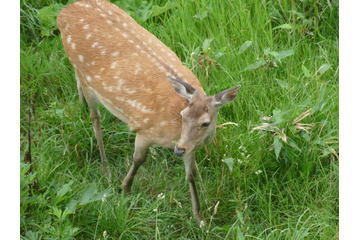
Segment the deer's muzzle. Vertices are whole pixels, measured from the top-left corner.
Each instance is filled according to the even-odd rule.
[[[178,157],[182,157],[185,153],[186,150],[183,148],[179,148],[176,146],[175,146],[174,151],[175,153]]]

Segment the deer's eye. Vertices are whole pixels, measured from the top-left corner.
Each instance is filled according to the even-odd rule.
[[[202,127],[208,127],[210,124],[210,122],[204,122],[202,125]]]

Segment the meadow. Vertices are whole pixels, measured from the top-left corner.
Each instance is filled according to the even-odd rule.
[[[111,1],[125,10],[141,25],[156,36],[176,53],[184,64],[196,74],[208,96],[241,83],[241,88],[235,101],[223,107],[219,113],[217,135],[210,145],[197,151],[198,176],[196,182],[205,223],[201,228],[192,218],[190,194],[182,159],[175,156],[172,149],[151,148],[147,160],[139,170],[134,181],[131,194],[127,195],[119,191],[121,182],[129,169],[134,148],[135,133],[129,131],[126,125],[101,106],[103,139],[112,174],[111,185],[101,173],[100,155],[90,119],[90,108],[79,103],[74,71],[64,52],[56,22],[57,13],[73,0],[21,0],[20,77],[20,153],[20,229],[21,239],[338,239],[339,225],[339,6],[336,0],[269,1],[259,0],[250,1],[238,0],[176,0],[166,1],[120,0]]]

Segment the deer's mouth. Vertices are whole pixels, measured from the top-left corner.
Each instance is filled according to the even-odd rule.
[[[176,145],[174,149],[175,154],[179,157],[181,157],[185,154],[186,150],[183,148],[178,148]]]

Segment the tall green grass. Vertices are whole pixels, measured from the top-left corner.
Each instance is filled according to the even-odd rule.
[[[101,174],[100,156],[90,120],[88,108],[79,104],[73,70],[64,53],[58,31],[54,22],[56,14],[67,1],[21,1],[21,153],[28,150],[27,130],[31,129],[32,173],[28,172],[30,164],[21,159],[21,223],[20,230],[22,239],[283,239],[338,239],[339,203],[338,138],[339,132],[338,1],[216,1],[212,0],[194,1],[115,1],[142,25],[170,47],[197,76],[209,95],[239,84],[243,87],[234,103],[223,108],[219,115],[219,125],[228,122],[237,123],[219,128],[216,137],[207,150],[202,149],[197,152],[198,175],[197,180],[200,202],[206,223],[202,229],[191,220],[191,200],[182,160],[174,156],[172,150],[152,148],[146,162],[137,173],[130,196],[119,193],[120,182],[126,175],[134,148],[134,133],[130,133],[125,125],[101,107],[104,144],[113,175],[113,182],[110,186]]]

